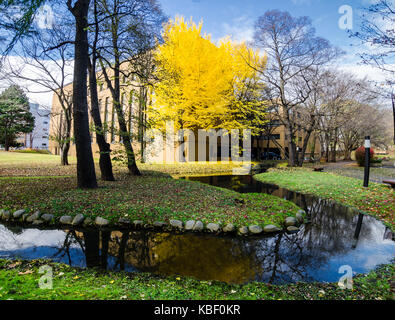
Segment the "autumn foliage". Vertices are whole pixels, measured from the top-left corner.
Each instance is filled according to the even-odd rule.
[[[155,86],[153,98],[154,103],[150,110],[150,119],[154,122],[156,127],[163,128],[166,121],[171,120],[175,122],[176,129],[240,129],[257,127],[264,122],[265,104],[260,95],[263,85],[260,81],[257,71],[266,65],[266,57],[261,57],[258,52],[250,48],[244,43],[240,44],[234,43],[229,39],[225,39],[216,44],[212,41],[210,36],[202,33],[202,23],[195,24],[192,20],[188,22],[178,16],[175,20],[170,20],[165,27],[163,35],[164,43],[159,45],[155,54],[156,66],[156,77],[158,81]]]
[[[361,147],[357,149],[355,154],[356,160],[359,166],[361,166],[361,167],[365,165],[365,147]],[[374,156],[374,151],[371,147],[370,152],[370,160],[372,160]]]

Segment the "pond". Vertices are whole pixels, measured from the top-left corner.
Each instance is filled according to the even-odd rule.
[[[278,187],[257,182],[250,176],[212,176],[210,177],[189,177],[188,179],[232,189],[241,192],[265,192],[293,201],[308,212],[310,223],[302,227],[298,234],[288,234],[284,233],[269,237],[244,238],[238,237],[221,237],[205,234],[190,234],[160,233],[141,231],[100,231],[95,229],[45,230],[0,224],[0,258],[20,258],[25,259],[46,258],[78,267],[98,267],[110,270],[121,270],[139,272],[150,272],[155,274],[189,276],[204,280],[218,280],[230,283],[246,283],[252,281],[258,281],[278,284],[303,281],[337,282],[342,274],[337,273],[341,266],[349,265],[355,273],[366,273],[380,264],[391,262],[395,249],[395,244],[392,240],[393,235],[382,223],[371,217],[359,215],[355,210],[311,196],[306,196]]]

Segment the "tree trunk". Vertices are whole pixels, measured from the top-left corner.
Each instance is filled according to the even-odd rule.
[[[9,149],[9,137],[6,129],[5,132],[5,143],[4,148],[5,146],[5,151],[7,151],[8,153]]]
[[[60,149],[61,160],[61,164],[62,166],[66,166],[69,165],[68,158],[68,152],[70,148],[70,144],[71,143],[67,142],[63,144]]]
[[[113,92],[114,105],[117,115],[122,143],[124,146],[126,153],[128,162],[127,166],[130,174],[135,175],[141,175],[136,163],[135,156],[131,142],[130,136],[127,127],[124,115],[123,109],[120,102],[120,68],[119,59],[120,58],[116,57],[115,61],[114,79],[114,94]],[[117,48],[115,48],[115,52],[117,52]]]
[[[100,153],[99,164],[101,172],[101,179],[105,181],[115,181],[115,177],[114,179],[110,153],[111,154],[110,144],[106,142],[103,129],[100,113],[97,88],[96,69],[96,60],[94,57],[89,65],[89,75],[91,106],[91,114],[95,125],[96,141],[99,147]]]
[[[301,153],[300,151],[298,166],[301,167],[303,166],[305,155],[310,138],[312,131],[313,130],[308,130],[305,136],[304,142],[303,145]]]
[[[73,91],[73,104],[74,132],[77,160],[77,179],[79,188],[97,188],[97,183],[94,163],[91,145],[91,139],[89,129],[89,124],[87,98],[87,72],[89,53],[87,34],[88,26],[88,12],[90,0],[78,0],[72,8],[70,0],[69,7],[75,18],[76,24],[75,51]]]

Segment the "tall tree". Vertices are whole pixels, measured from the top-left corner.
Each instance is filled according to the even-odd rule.
[[[34,127],[34,118],[29,109],[29,103],[28,99],[21,88],[15,85],[12,85],[1,93],[0,98],[0,133],[4,138],[4,146],[6,151],[9,151],[9,149],[11,138],[23,133],[29,133],[33,131]]]
[[[96,140],[99,147],[100,154],[99,163],[102,181],[114,181],[113,169],[112,169],[110,144],[106,140],[103,124],[101,119],[97,85],[97,60],[98,56],[97,47],[100,29],[97,7],[97,0],[94,0],[93,5],[93,15],[92,30],[91,50],[90,59],[88,63],[90,96],[91,108],[91,113],[95,128]]]
[[[136,159],[132,144],[132,140],[126,120],[124,107],[122,104],[122,85],[121,76],[126,77],[130,76],[130,72],[134,73],[133,65],[140,55],[151,49],[154,42],[155,33],[160,26],[163,19],[163,15],[159,5],[156,1],[132,0],[101,0],[98,7],[99,13],[102,17],[100,40],[101,44],[98,48],[100,65],[102,74],[107,85],[111,92],[113,103],[113,108],[117,115],[120,139],[124,147],[127,158],[127,164],[129,172],[134,175],[141,175],[136,163]]]
[[[254,38],[256,45],[264,49],[268,56],[268,64],[266,69],[260,70],[266,85],[266,92],[273,106],[277,106],[276,113],[285,128],[289,152],[289,165],[294,167],[297,163],[296,137],[298,128],[296,121],[298,114],[298,110],[302,104],[306,102],[312,90],[310,84],[315,73],[310,70],[323,66],[337,55],[338,51],[331,46],[327,40],[316,36],[310,18],[306,17],[294,18],[287,12],[273,10],[267,12],[256,21]]]
[[[97,184],[92,152],[91,147],[88,117],[87,96],[87,68],[89,55],[87,38],[88,20],[88,12],[90,0],[65,0],[65,4],[75,19],[75,39],[74,41],[75,51],[73,101],[74,133],[77,155],[77,185],[81,188],[96,188]],[[9,53],[13,48],[18,40],[28,35],[34,30],[33,22],[40,6],[47,2],[50,3],[60,3],[54,0],[50,1],[40,0],[29,1],[25,0],[7,0],[0,3],[3,16],[0,26],[1,30],[7,34],[11,39],[8,43],[4,53]]]
[[[92,151],[91,144],[91,139],[89,127],[89,122],[87,98],[87,73],[89,58],[88,29],[88,15],[90,0],[77,0],[73,5],[71,0],[67,0],[67,5],[69,10],[73,15],[75,19],[75,38],[74,43],[75,49],[73,91],[73,107],[74,131],[77,159],[77,179],[79,188],[97,188],[97,183]]]
[[[155,72],[158,81],[155,85],[155,91],[154,96],[155,104],[150,111],[150,116],[158,128],[165,128],[167,120],[175,121],[176,130],[181,129],[242,129],[246,128],[258,130],[264,121],[265,107],[260,94],[262,85],[256,71],[250,67],[249,63],[257,68],[264,68],[267,59],[259,57],[259,53],[243,44],[237,45],[228,40],[224,40],[218,45],[214,44],[208,36],[202,34],[202,23],[196,25],[192,20],[188,22],[179,17],[166,25],[163,35],[164,43],[159,46],[155,54],[156,67]]]

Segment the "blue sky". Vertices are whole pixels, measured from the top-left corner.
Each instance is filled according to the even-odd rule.
[[[232,35],[239,39],[251,36],[255,20],[266,11],[273,9],[287,10],[294,16],[310,16],[319,36],[325,37],[335,45],[347,48],[351,41],[348,36],[346,31],[339,28],[338,21],[342,15],[338,12],[340,7],[344,5],[348,5],[352,7],[356,19],[359,9],[370,2],[366,0],[278,0],[274,1],[264,0],[246,0],[242,1],[234,0],[159,0],[165,12],[171,17],[177,15],[181,15],[187,18],[192,17],[197,22],[203,19],[204,25],[204,31],[211,34],[215,40],[228,35]]]
[[[386,77],[377,69],[361,64],[357,52],[366,51],[367,47],[363,46],[350,46],[355,40],[349,38],[347,31],[339,28],[339,20],[343,15],[338,11],[341,6],[348,5],[353,9],[354,32],[359,27],[359,17],[361,8],[365,7],[377,0],[246,0],[242,1],[234,0],[158,0],[161,4],[164,12],[173,19],[177,14],[188,19],[192,17],[195,22],[203,21],[203,31],[212,35],[212,40],[218,40],[226,36],[231,36],[235,41],[252,40],[254,23],[266,10],[278,9],[287,11],[294,16],[309,16],[316,30],[317,35],[326,38],[334,45],[342,49],[347,53],[337,63],[337,67],[355,74],[361,78],[367,76],[372,80],[383,81]],[[45,105],[51,105],[52,93],[33,93],[41,88],[35,88],[34,85],[29,85],[29,96],[33,101]]]

